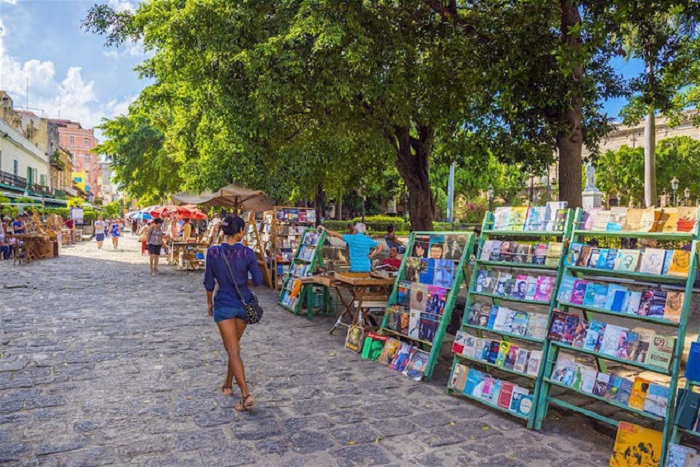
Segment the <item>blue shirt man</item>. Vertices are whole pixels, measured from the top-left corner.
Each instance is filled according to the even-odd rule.
[[[371,259],[373,258],[383,250],[385,244],[377,242],[365,234],[366,230],[365,224],[361,223],[357,223],[354,228],[354,234],[341,234],[321,226],[330,235],[341,239],[347,243],[349,251],[350,272],[371,272]],[[374,252],[370,251],[374,248]]]

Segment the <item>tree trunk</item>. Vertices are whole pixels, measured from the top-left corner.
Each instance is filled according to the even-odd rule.
[[[563,129],[556,134],[556,143],[559,155],[559,200],[568,202],[568,208],[580,208],[582,204],[581,184],[582,180],[582,159],[583,131],[582,127],[583,115],[583,97],[581,91],[582,81],[584,74],[583,66],[579,64],[573,67],[571,72],[567,78],[573,91],[573,96],[568,106],[560,112],[559,121]],[[578,35],[569,33],[571,29],[581,24],[581,18],[579,12],[579,2],[572,0],[561,0],[561,36],[563,44],[575,54],[579,54],[582,47],[582,41]]]
[[[405,183],[408,190],[408,207],[411,223],[411,229],[415,231],[433,231],[433,225],[435,205],[429,178],[429,161],[432,150],[432,128],[416,123],[417,137],[412,136],[410,127],[395,127],[391,130],[387,130],[386,135],[396,150],[397,156],[396,162],[398,171]]]
[[[317,186],[317,190],[314,201],[314,207],[316,211],[316,221],[315,225],[318,227],[322,222],[325,215],[325,194],[323,184],[319,183]]]
[[[645,141],[644,156],[644,166],[645,180],[644,189],[645,207],[655,207],[657,198],[657,188],[655,164],[655,147],[656,143],[655,132],[655,117],[654,110],[651,109],[645,123],[645,132],[644,137]]]

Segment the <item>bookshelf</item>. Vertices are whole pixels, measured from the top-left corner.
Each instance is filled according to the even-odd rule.
[[[272,277],[268,261],[267,248],[267,243],[264,239],[264,213],[257,213],[252,210],[247,214],[248,222],[246,228],[246,233],[244,239],[247,246],[251,248],[255,252],[258,264],[261,269],[265,283],[269,288],[274,288]]]
[[[325,240],[326,234],[325,230],[320,232],[315,229],[308,228],[303,232],[299,246],[291,261],[289,269],[283,280],[280,294],[279,305],[296,315],[300,314],[306,289],[310,285],[302,283],[304,278],[312,276],[317,265],[322,263],[321,249]]]
[[[290,267],[295,253],[299,246],[300,240],[306,229],[315,225],[316,219],[316,212],[314,208],[295,207],[283,206],[275,206],[272,212],[271,225],[271,236],[272,248],[270,248],[273,259],[273,275],[276,289],[281,287],[288,272]]]
[[[603,414],[599,404],[584,408],[561,399],[570,393],[612,406],[640,420],[663,426],[663,440],[662,466],[668,444],[677,434],[673,423],[680,366],[698,263],[698,224],[688,232],[659,231],[655,232],[589,230],[583,228],[584,211],[578,209],[575,215],[568,256],[562,263],[560,282],[556,298],[556,307],[561,311],[552,316],[545,346],[545,358],[541,386],[536,403],[535,429],[541,429],[550,405],[558,406],[615,426],[621,420]],[[690,243],[687,275],[673,275],[679,243]],[[607,369],[609,362],[638,373],[632,380]],[[668,387],[641,376],[641,371],[654,374],[654,380],[668,380]],[[627,254],[636,259],[628,269],[620,263]],[[596,365],[587,367],[576,360],[586,359]],[[660,248],[656,242],[674,242],[667,248]],[[630,224],[623,214],[619,219],[619,225]],[[647,243],[645,250],[636,249],[640,241]],[[664,228],[657,224],[649,226],[645,230]],[[561,394],[552,396],[552,388],[557,388]],[[669,306],[671,296],[678,301]],[[577,332],[569,332],[575,323]]]
[[[677,415],[674,420],[670,442],[678,444],[683,434],[695,437],[700,439],[700,431],[690,428],[685,428],[680,426]],[[684,389],[692,392],[694,388],[700,388],[700,381],[687,380],[685,384]],[[684,408],[679,405],[679,409]]]
[[[412,232],[393,288],[388,300],[388,305],[380,326],[378,333],[411,345],[428,354],[427,362],[423,371],[423,377],[428,378],[432,376],[462,283],[465,276],[465,269],[475,243],[475,235],[470,232]]]
[[[530,429],[535,423],[535,404],[540,387],[544,360],[546,356],[545,341],[546,328],[554,309],[561,264],[567,252],[566,240],[572,231],[573,212],[557,203],[546,207],[537,207],[541,222],[518,225],[515,230],[494,229],[497,214],[490,212],[485,213],[473,273],[469,283],[464,316],[453,346],[452,374],[447,389],[450,394],[479,402],[489,407],[525,421]],[[469,378],[470,373],[484,379],[482,393],[478,395]],[[556,215],[561,219],[556,229],[546,223]],[[548,297],[542,293],[545,282],[551,287]],[[486,387],[496,387],[491,395],[487,393]]]

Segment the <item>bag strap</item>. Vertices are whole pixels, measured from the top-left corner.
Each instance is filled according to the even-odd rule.
[[[225,255],[220,244],[219,247],[219,251],[223,259],[229,273],[229,277],[233,283],[233,284],[244,307],[247,305],[244,300],[240,289],[235,280],[235,277],[232,270],[228,260]]]

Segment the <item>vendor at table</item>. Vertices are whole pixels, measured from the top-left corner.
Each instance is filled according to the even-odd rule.
[[[192,227],[190,219],[184,219],[184,224],[182,228],[183,232],[182,236],[184,241],[186,241],[191,237]]]
[[[323,226],[319,226],[319,230],[325,230],[328,235],[341,239],[347,243],[349,251],[350,272],[371,272],[371,260],[383,250],[384,244],[376,241],[365,234],[366,230],[365,224],[360,222],[354,225],[354,234],[344,234],[331,230],[327,229]]]

